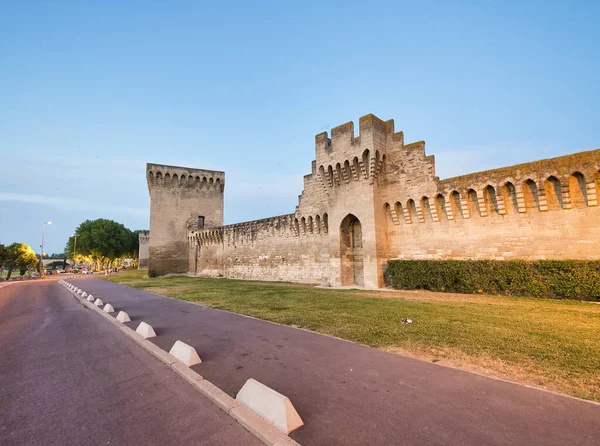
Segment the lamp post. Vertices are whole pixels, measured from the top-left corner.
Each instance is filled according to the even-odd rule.
[[[42,274],[43,262],[44,244],[44,240],[45,226],[47,225],[51,225],[52,223],[51,221],[47,221],[43,223],[42,228],[41,250],[40,257],[40,277]]]

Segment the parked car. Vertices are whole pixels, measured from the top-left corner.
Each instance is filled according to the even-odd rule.
[[[92,274],[94,273],[90,270],[82,270],[82,272],[81,270],[82,274]]]

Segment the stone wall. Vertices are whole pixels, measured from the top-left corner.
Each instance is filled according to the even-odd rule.
[[[287,215],[211,229],[189,234],[190,251],[197,254],[197,274],[203,276],[220,276],[232,278],[318,283],[329,284],[329,239],[325,224],[318,230],[310,231],[301,226],[292,213]]]
[[[388,258],[413,259],[598,259],[600,255],[600,211],[596,195],[599,179],[600,150],[590,151],[452,178],[436,182],[437,189],[427,196],[416,194],[409,198],[398,189],[397,196],[402,199],[385,203],[386,229],[390,241]]]
[[[350,122],[332,129],[331,134],[321,133],[315,137],[315,157],[309,174],[304,176],[304,189],[293,214],[224,226],[214,217],[202,231],[189,223],[200,207],[207,216],[212,209],[222,219],[222,193],[211,195],[197,189],[189,189],[183,200],[180,186],[169,188],[165,182],[152,191],[150,264],[156,256],[162,263],[161,272],[176,272],[187,268],[197,274],[261,280],[285,280],[378,288],[384,285],[383,274],[389,259],[600,259],[600,210],[596,195],[600,182],[600,149],[441,180],[435,174],[435,159],[427,155],[424,141],[405,144],[403,132],[395,132],[393,120],[383,121],[373,115],[360,118],[358,136],[354,134],[354,124]],[[153,251],[154,235],[152,221],[163,227],[164,236]],[[181,202],[196,203],[188,207]]]
[[[147,164],[147,181],[151,200],[150,219],[150,231],[152,235],[149,244],[149,275],[153,276],[171,273],[178,274],[194,271],[189,262],[190,257],[186,239],[188,231],[198,229],[199,217],[203,217],[203,226],[212,227],[223,225],[223,204],[224,176],[223,172],[153,164]]]

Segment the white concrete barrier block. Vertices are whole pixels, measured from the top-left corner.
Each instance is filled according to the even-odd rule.
[[[88,301],[90,302],[94,302],[95,300],[94,296],[93,295],[89,295],[87,298]]]
[[[125,322],[129,322],[130,320],[130,318],[126,312],[122,311],[120,311],[117,316],[116,319],[121,322],[123,323]]]
[[[180,361],[189,367],[198,364],[202,363],[200,358],[195,349],[191,346],[186,344],[181,341],[177,340],[173,346],[170,350],[169,353],[175,357]]]
[[[107,313],[113,313],[114,311],[114,309],[112,305],[110,304],[106,304],[104,307],[103,311]]]
[[[301,418],[288,398],[272,389],[251,378],[247,380],[243,387],[236,396],[236,399],[262,417],[287,434],[300,427],[304,424]]]
[[[95,300],[94,305],[99,307],[103,305],[104,305],[102,300],[98,298],[98,299]]]
[[[78,288],[76,290],[77,294],[81,295],[82,294],[82,290]]]
[[[156,334],[154,330],[150,325],[145,322],[141,322],[138,327],[137,326],[136,332],[146,339],[154,337],[156,337]]]
[[[84,298],[88,297],[88,293],[84,291],[84,292],[80,295]]]

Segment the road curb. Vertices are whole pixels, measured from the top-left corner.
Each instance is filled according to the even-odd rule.
[[[270,446],[301,446],[299,444],[270,423],[191,369],[171,355],[140,335],[136,331],[120,322],[101,308],[89,302],[73,291],[65,287],[80,303],[106,319],[123,333],[168,367],[237,422],[263,443]]]

